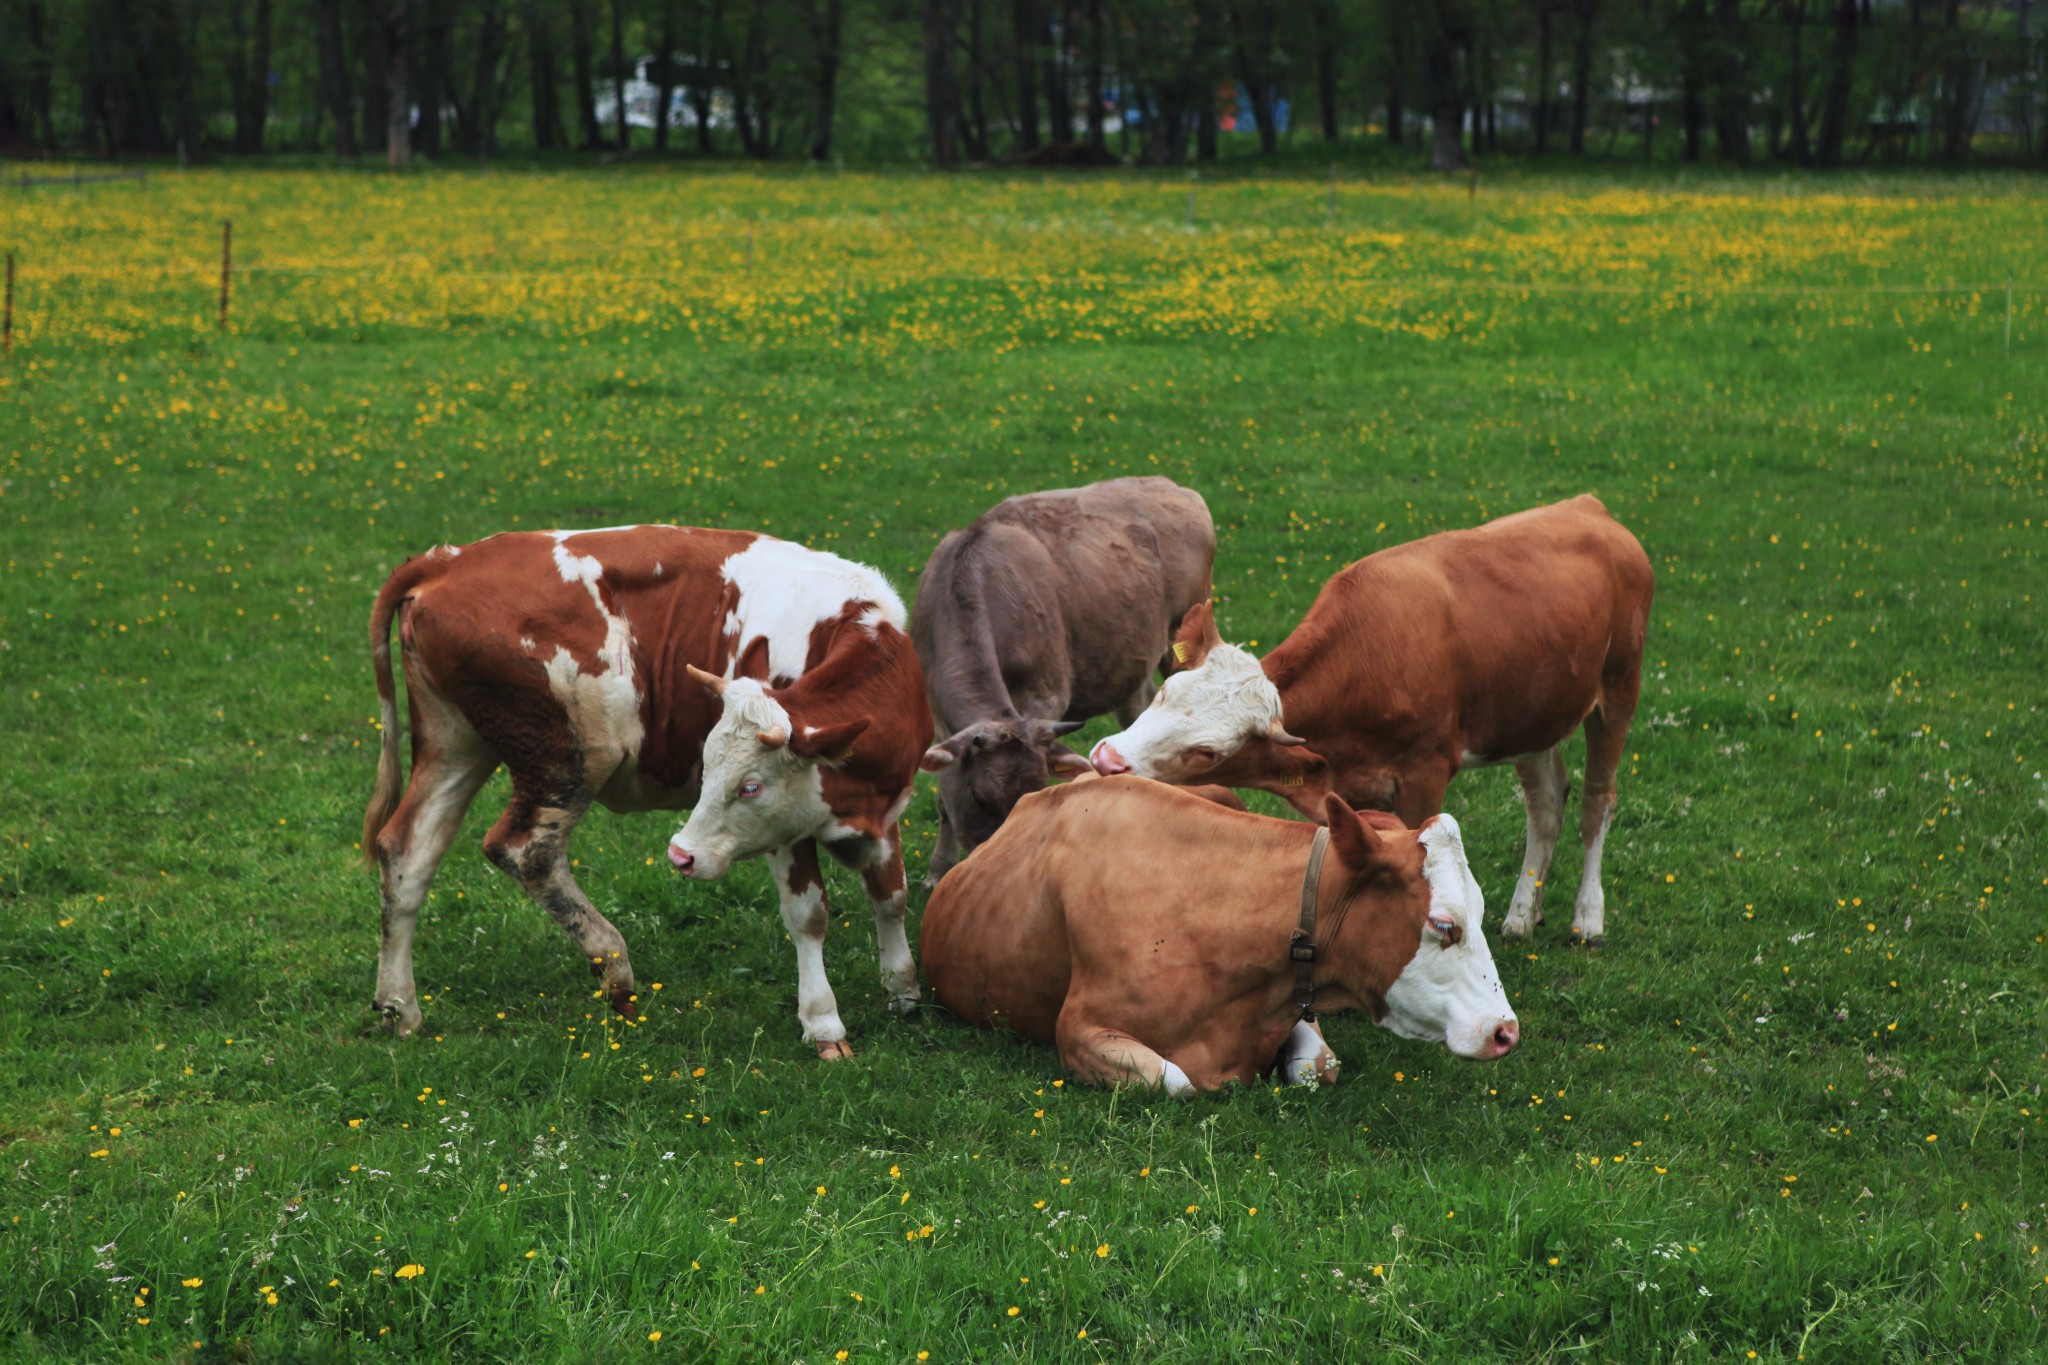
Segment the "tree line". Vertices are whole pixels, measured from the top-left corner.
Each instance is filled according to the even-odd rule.
[[[959,0],[0,0],[0,152],[195,159],[283,152],[339,154],[342,158],[487,157],[500,151],[671,152],[762,158],[923,158],[940,167],[972,162],[1177,164],[1215,158],[1224,145],[1272,156],[1288,145],[1380,139],[1447,169],[1483,154],[1596,155],[1833,167],[1889,158],[1952,161],[1989,154],[2048,165],[2048,50],[2029,0]]]

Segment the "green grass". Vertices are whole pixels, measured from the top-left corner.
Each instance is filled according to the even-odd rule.
[[[2041,710],[2048,649],[2048,330],[2026,292],[2009,361],[1996,298],[1687,292],[1680,252],[1653,308],[1626,295],[1503,293],[1424,332],[1275,313],[1236,325],[1082,335],[912,272],[819,331],[696,336],[661,316],[564,332],[543,320],[416,317],[352,329],[266,315],[259,281],[226,338],[179,318],[112,338],[51,333],[0,367],[0,1286],[0,1355],[28,1360],[229,1359],[974,1359],[2033,1360],[2048,1348],[2041,1081],[2048,1070],[2048,727]],[[1219,522],[1218,611],[1227,635],[1271,647],[1335,567],[1380,547],[1590,488],[1644,541],[1660,574],[1645,690],[1607,855],[1609,948],[1566,947],[1577,865],[1568,834],[1537,940],[1494,945],[1525,1030],[1509,1059],[1478,1067],[1346,1017],[1329,1025],[1347,1079],[1319,1094],[1251,1090],[1182,1104],[1060,1084],[1056,1055],[927,1013],[887,1015],[858,883],[836,872],[829,964],[859,1057],[824,1067],[798,1039],[791,956],[758,862],[709,887],[679,884],[659,858],[673,817],[593,815],[575,844],[584,885],[630,940],[648,1008],[637,1028],[608,1017],[559,931],[476,853],[503,778],[477,804],[421,923],[425,1034],[396,1045],[370,1015],[377,894],[354,848],[377,740],[363,621],[381,577],[406,553],[503,529],[658,519],[763,528],[880,564],[908,593],[937,536],[1007,493],[1133,472],[1169,474],[1206,494]],[[1844,250],[1770,278],[1788,288],[1990,279],[2048,246],[2043,192],[2023,182],[1913,182],[1899,211],[1775,186]],[[1509,773],[1478,771],[1450,791],[1496,924],[1517,871],[1523,821]],[[790,180],[752,211],[826,214],[839,194],[970,215],[993,181]],[[1759,202],[1744,185],[1698,188],[1668,213],[1653,183],[1618,255],[1745,229]],[[1414,250],[1463,239],[1465,209],[1395,194],[1373,211]],[[1586,205],[1530,176],[1492,229],[1503,248]],[[1055,257],[1090,201],[1147,181],[1059,182],[1070,216],[1014,227]],[[671,177],[557,179],[626,213],[676,193]],[[1286,252],[1293,229],[1223,225],[1191,250]],[[1239,205],[1317,203],[1314,179],[1237,185]],[[445,176],[432,193],[488,220],[493,181]],[[1124,269],[1191,251],[1185,238],[1117,237]],[[973,321],[911,341],[893,320],[925,309]],[[914,878],[936,814],[928,789],[908,816]],[[277,183],[247,172],[211,181],[260,199]]]

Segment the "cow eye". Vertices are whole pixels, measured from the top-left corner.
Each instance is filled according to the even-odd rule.
[[[1437,937],[1444,946],[1449,947],[1460,941],[1462,937],[1462,931],[1455,921],[1447,917],[1431,916],[1429,920],[1429,927],[1433,935]]]
[[[1204,746],[1197,746],[1190,749],[1190,754],[1194,759],[1204,762],[1214,762],[1217,757],[1217,750]]]
[[[738,795],[743,798],[750,798],[758,796],[762,790],[762,784],[757,780],[750,779],[742,783],[738,791]]]

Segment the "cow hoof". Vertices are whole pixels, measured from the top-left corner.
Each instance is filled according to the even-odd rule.
[[[817,1055],[821,1061],[835,1061],[849,1059],[853,1056],[852,1048],[843,1040],[835,1040],[816,1044]]]
[[[921,993],[914,988],[906,992],[893,994],[888,1006],[895,1014],[907,1016],[915,1012],[919,1006]]]
[[[424,1019],[417,1007],[398,1002],[380,1002],[375,1003],[374,1007],[381,1013],[385,1030],[398,1039],[409,1038],[418,1030]]]
[[[1573,946],[1589,949],[1597,949],[1604,948],[1606,941],[1604,933],[1587,936],[1581,934],[1575,930],[1572,935],[1571,941]]]
[[[611,988],[609,997],[611,1006],[617,1014],[629,1021],[638,1017],[637,997],[629,986],[619,985]]]

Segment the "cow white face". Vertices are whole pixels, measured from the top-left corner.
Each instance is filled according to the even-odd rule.
[[[833,819],[822,793],[822,757],[805,754],[807,735],[796,735],[789,713],[753,679],[735,679],[722,685],[723,713],[703,744],[701,794],[684,827],[670,840],[669,859],[679,872],[696,880],[717,880],[734,862],[788,845],[815,834]]]
[[[1384,996],[1387,1012],[1381,1023],[1400,1036],[1420,1041],[1444,1042],[1454,1054],[1471,1059],[1495,1059],[1513,1048],[1519,1037],[1519,1023],[1503,988],[1482,931],[1483,898],[1469,868],[1456,819],[1444,813],[1425,823],[1420,837],[1425,853],[1423,873],[1430,890],[1430,909],[1419,950]]]
[[[1170,783],[1197,783],[1259,735],[1283,735],[1281,695],[1251,654],[1234,646],[1217,643],[1200,663],[1166,679],[1148,709],[1127,729],[1098,742],[1089,757],[1103,775],[1128,773]]]

